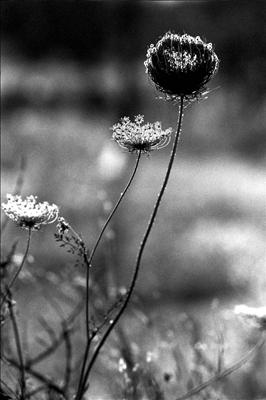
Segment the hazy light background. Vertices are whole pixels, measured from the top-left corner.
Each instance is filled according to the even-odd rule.
[[[265,72],[266,68],[265,1],[216,1],[85,1],[6,1],[1,3],[2,31],[1,49],[2,163],[2,201],[14,188],[22,156],[27,161],[22,195],[35,194],[41,199],[58,204],[62,214],[83,235],[90,248],[111,205],[118,197],[133,167],[135,156],[122,150],[111,139],[111,127],[120,117],[144,114],[146,121],[161,120],[164,127],[175,126],[178,108],[161,100],[145,73],[144,63],[147,47],[168,30],[200,36],[213,43],[221,61],[219,72],[210,84],[210,93],[207,99],[186,109],[181,142],[167,191],[145,253],[137,290],[141,294],[142,302],[156,311],[163,304],[168,304],[170,310],[179,304],[191,304],[195,311],[208,309],[213,298],[218,298],[225,308],[241,301],[254,306],[265,305],[266,295],[265,263],[266,259],[266,162],[266,97]],[[165,171],[170,146],[143,158],[137,177],[113,224],[105,243],[101,246],[95,264],[95,273],[100,277],[112,272],[114,281],[121,285],[127,285],[137,249]],[[56,245],[52,236],[54,227],[47,227],[34,236],[31,250],[35,268],[43,271],[43,276],[72,269],[73,260]],[[1,242],[5,253],[12,237],[20,237],[18,250],[23,252],[25,235],[10,223]],[[24,303],[37,296],[36,287],[26,292]],[[41,305],[37,302],[30,305],[40,310]]]

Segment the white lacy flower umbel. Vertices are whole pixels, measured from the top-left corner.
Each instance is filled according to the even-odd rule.
[[[266,307],[251,307],[244,305],[238,305],[234,307],[234,313],[253,325],[263,330],[266,330]]]
[[[114,125],[111,129],[113,130],[113,138],[122,148],[126,149],[130,152],[143,152],[147,153],[155,149],[159,149],[166,146],[169,142],[172,131],[172,129],[170,128],[163,130],[160,122],[150,123],[144,124],[144,119],[143,115],[137,115],[132,122],[128,117],[123,117],[119,123]]]
[[[46,202],[37,203],[37,196],[32,195],[28,196],[23,200],[20,195],[15,195],[7,194],[7,202],[2,204],[2,208],[6,215],[11,219],[19,226],[24,229],[31,230],[39,230],[42,225],[53,223],[57,220],[59,214],[59,210],[57,205]]]

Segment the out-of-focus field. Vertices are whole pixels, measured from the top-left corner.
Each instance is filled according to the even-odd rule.
[[[178,325],[186,313],[199,321],[202,331],[199,337],[211,357],[215,358],[216,317],[224,327],[226,348],[225,358],[228,363],[233,362],[255,341],[252,328],[244,328],[230,312],[235,304],[245,303],[251,306],[264,306],[266,301],[266,135],[266,104],[260,66],[266,64],[263,49],[250,53],[260,32],[259,27],[246,44],[245,54],[250,54],[247,67],[238,45],[242,32],[239,26],[259,15],[259,6],[245,6],[240,18],[234,9],[232,20],[227,20],[231,8],[227,5],[228,10],[221,14],[220,33],[215,28],[212,9],[200,8],[201,22],[195,22],[196,11],[191,11],[194,23],[189,18],[190,12],[184,7],[180,11],[184,18],[180,30],[207,32],[209,41],[219,41],[216,50],[221,59],[221,70],[210,86],[208,98],[186,108],[181,141],[169,184],[144,255],[137,288],[139,314],[129,313],[123,321],[137,352],[151,355],[160,367],[158,373],[172,372],[173,367],[169,347],[187,338]],[[58,204],[61,214],[80,232],[90,249],[112,204],[116,201],[133,168],[135,156],[120,149],[111,139],[110,127],[125,115],[144,114],[146,121],[161,120],[164,127],[175,126],[178,109],[173,105],[160,100],[145,72],[143,64],[147,45],[170,27],[179,32],[179,26],[172,26],[175,17],[168,19],[166,11],[158,6],[154,11],[145,6],[141,18],[148,17],[152,27],[145,47],[141,46],[132,59],[107,56],[93,62],[81,60],[72,55],[46,51],[44,57],[30,58],[16,47],[8,34],[3,42],[1,66],[2,136],[2,199],[14,189],[22,157],[26,163],[22,195],[37,194],[40,200]],[[124,286],[128,285],[138,247],[165,172],[170,146],[143,158],[132,187],[112,222],[108,235],[100,247],[95,262],[95,274],[98,280]],[[27,280],[27,274],[18,282],[16,294],[21,321],[26,319],[29,345],[37,348],[34,337],[42,331],[36,319],[41,315],[54,324],[57,320],[47,303],[47,297],[57,296],[57,276],[71,274],[75,267],[75,259],[58,246],[53,238],[54,228],[49,226],[34,234],[31,247],[32,263],[24,267],[38,270],[40,285]],[[265,348],[253,364],[249,364],[228,381],[228,397],[236,400],[264,399],[265,395]],[[109,390],[114,364],[105,369],[106,353],[96,370],[96,383],[92,385],[91,392],[95,399],[111,400]],[[26,234],[9,222],[2,239],[3,255],[7,254],[14,238],[19,238],[17,254],[24,253]],[[96,42],[99,52],[110,55],[113,46],[118,54],[123,48],[118,38],[127,20],[121,7],[116,33],[109,42]],[[60,358],[43,366],[44,370],[60,371]],[[162,385],[170,399],[179,394],[171,383]],[[241,59],[238,66],[231,68],[228,53]],[[143,311],[154,321],[144,329],[145,318],[139,318]],[[71,304],[62,296],[63,309],[69,311]],[[135,48],[139,43],[130,44],[133,30],[125,42]],[[69,283],[64,290],[70,299],[72,294]],[[163,23],[159,21],[160,11],[166,13]],[[232,37],[222,36],[229,26]],[[102,29],[99,20],[95,20],[96,29]],[[178,11],[173,7],[172,12],[177,17]],[[93,20],[88,14],[88,24]],[[214,298],[218,307],[213,307]]]
[[[264,159],[245,158],[226,150],[226,144],[220,152],[215,147],[215,136],[220,143],[224,140],[215,132],[217,120],[221,119],[221,97],[229,96],[224,89],[218,89],[207,100],[191,106],[186,110],[183,135],[170,182],[145,253],[137,288],[142,308],[156,320],[156,328],[146,330],[146,342],[142,342],[143,321],[134,316],[125,318],[131,326],[135,325],[138,348],[146,354],[153,353],[155,358],[165,356],[160,371],[172,373],[171,349],[176,341],[169,345],[158,336],[165,326],[174,324],[187,312],[203,325],[202,339],[211,341],[215,336],[214,320],[211,305],[214,298],[219,300],[218,315],[226,326],[227,362],[233,362],[245,349],[244,341],[251,335],[250,330],[244,330],[229,311],[237,303],[247,303],[255,306],[264,304],[266,297],[265,263],[266,259],[265,235],[266,229],[266,179]],[[26,157],[26,167],[22,194],[38,194],[40,200],[58,203],[62,215],[82,234],[90,247],[93,242],[111,205],[117,198],[133,167],[135,155],[126,153],[110,140],[110,126],[117,121],[115,113],[91,114],[90,108],[86,111],[59,103],[56,108],[47,104],[57,90],[61,90],[59,98],[67,98],[69,87],[63,82],[76,81],[73,77],[83,75],[72,66],[71,71],[56,79],[56,71],[64,66],[50,64],[40,71],[40,66],[13,64],[3,64],[3,103],[19,89],[28,100],[20,106],[4,113],[2,124],[2,194],[12,192],[19,172],[20,157]],[[162,154],[154,152],[150,157],[143,156],[138,174],[128,195],[115,218],[106,243],[101,246],[95,265],[96,276],[114,274],[110,281],[126,287],[129,281],[137,248],[165,171],[168,148]],[[72,270],[75,259],[58,247],[53,238],[54,228],[48,227],[33,235],[31,251],[34,261],[30,268],[39,270],[41,286],[27,280],[27,273],[18,286],[18,301],[21,320],[26,317],[29,346],[37,351],[33,333],[42,336],[38,319],[40,315],[54,324],[59,320],[46,304],[48,296],[57,295],[56,276],[63,271]],[[110,391],[109,372],[100,364],[91,392],[96,398],[109,399]],[[10,223],[2,240],[3,250],[7,252],[14,237],[19,237],[18,253],[23,253],[26,235]],[[172,125],[175,118],[173,107],[168,105],[170,123],[165,105],[161,102],[164,126]],[[230,384],[232,393],[237,393],[239,385],[243,384],[243,373],[239,373]],[[60,357],[55,364],[53,359],[41,367],[46,371],[51,368],[60,373]],[[180,394],[175,385],[162,384],[169,396]],[[50,87],[51,92],[46,99],[40,99],[38,95]],[[34,94],[34,79],[45,85]],[[216,354],[215,341],[207,347],[211,355]],[[69,312],[70,306],[62,297],[63,307]],[[261,391],[265,390],[264,384],[256,376]],[[107,80],[105,69],[96,71]],[[72,83],[72,91],[80,91],[79,86]],[[241,329],[241,340],[237,339],[235,331]],[[111,242],[111,252],[105,249],[107,243]],[[18,81],[9,78],[10,71]],[[248,392],[245,384],[241,395]],[[67,286],[67,295],[71,298],[71,291]],[[179,329],[173,328],[172,336]]]
[[[248,158],[230,151],[226,138],[227,111],[221,105],[231,94],[220,88],[202,102],[190,106],[186,109],[183,134],[167,192],[163,202],[144,258],[143,269],[138,290],[151,293],[164,290],[168,296],[209,296],[233,289],[244,290],[250,288],[255,300],[263,301],[264,286],[263,269],[265,258],[265,202],[266,194],[264,158]],[[41,200],[45,199],[59,205],[61,214],[72,222],[76,229],[83,234],[90,246],[98,232],[107,211],[117,198],[133,167],[135,155],[126,153],[111,140],[111,127],[118,119],[114,112],[94,113],[78,109],[72,94],[82,92],[78,80],[86,81],[82,73],[73,66],[57,78],[57,71],[64,69],[63,65],[50,63],[45,66],[9,63],[5,62],[2,69],[3,92],[2,149],[2,194],[12,192],[18,175],[21,158],[25,159],[26,166],[22,194],[37,194]],[[131,189],[113,222],[117,279],[121,284],[127,282],[136,250],[162,180],[167,163],[168,148],[160,152],[154,152],[148,157],[143,155],[138,173]],[[46,269],[54,269],[56,264],[62,265],[62,253],[49,238],[49,254],[45,238],[52,233],[49,227],[34,238],[37,244],[35,255]],[[161,101],[163,126],[174,126],[176,109],[172,106]],[[107,82],[112,71],[96,68],[93,72]],[[6,243],[12,235],[21,235],[17,228],[11,225],[6,233]],[[66,106],[62,100],[70,97],[74,105]],[[5,109],[13,95],[12,110]],[[261,291],[253,290],[258,280],[261,285]],[[99,262],[104,269],[104,258],[99,253]],[[158,102],[150,97],[149,101],[159,109]],[[218,144],[224,142],[219,150],[215,148],[216,136]],[[48,105],[57,97],[56,106]],[[148,93],[152,96],[152,90],[148,86]],[[14,106],[16,98],[20,105]],[[34,82],[42,87],[36,88]],[[68,84],[71,80],[72,89]]]

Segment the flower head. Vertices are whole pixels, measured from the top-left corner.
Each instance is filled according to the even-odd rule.
[[[258,327],[263,330],[266,330],[266,307],[251,307],[244,305],[236,305],[234,309],[234,313],[242,318],[246,321],[257,327]]]
[[[55,222],[58,217],[59,213],[58,205],[53,204],[51,205],[47,202],[37,203],[37,196],[32,195],[28,196],[23,200],[20,195],[7,194],[7,202],[2,204],[2,208],[6,215],[20,226],[21,228],[29,230],[39,230],[42,225],[49,224]]]
[[[172,129],[170,128],[163,130],[160,122],[150,123],[144,123],[144,117],[141,115],[137,115],[132,122],[128,117],[123,117],[119,123],[114,125],[111,129],[113,130],[113,138],[121,147],[126,149],[130,152],[145,152],[147,153],[154,149],[159,149],[166,146],[169,142]]]
[[[187,99],[197,98],[205,89],[206,84],[216,72],[220,61],[214,51],[211,43],[205,43],[199,36],[195,37],[185,34],[181,35],[167,32],[155,45],[151,44],[147,52],[147,58],[144,63],[146,71],[155,84],[157,89],[165,93],[168,99],[174,100],[181,96]]]

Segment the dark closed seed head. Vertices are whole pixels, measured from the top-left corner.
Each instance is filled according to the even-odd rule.
[[[175,99],[179,97],[183,97],[187,99],[192,99],[198,97],[206,88],[205,86],[207,83],[218,70],[219,60],[213,48],[211,43],[206,43],[199,37],[194,37],[186,34],[182,35],[167,32],[155,45],[151,44],[147,52],[147,58],[144,63],[146,71],[156,86],[158,90],[166,94],[168,98]]]

